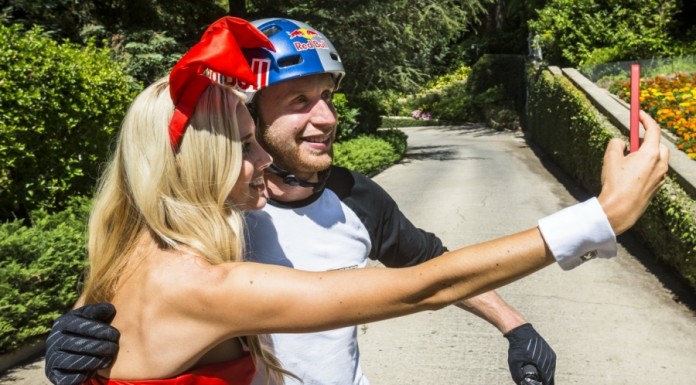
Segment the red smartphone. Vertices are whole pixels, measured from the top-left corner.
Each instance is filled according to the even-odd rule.
[[[630,125],[629,148],[630,152],[638,151],[639,146],[639,123],[640,101],[640,64],[631,64],[630,71]]]

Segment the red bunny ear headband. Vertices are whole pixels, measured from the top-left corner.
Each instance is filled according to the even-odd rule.
[[[247,62],[242,52],[241,48],[257,48],[261,47],[276,51],[267,37],[255,27],[245,20],[233,17],[223,17],[210,25],[203,35],[200,41],[187,52],[172,69],[169,78],[171,98],[175,105],[175,110],[169,125],[169,134],[172,148],[177,151],[186,127],[200,96],[213,81],[203,74],[208,69],[228,78],[233,78],[248,84],[256,84],[256,77]]]

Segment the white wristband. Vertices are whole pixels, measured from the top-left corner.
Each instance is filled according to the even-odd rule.
[[[539,220],[538,226],[544,240],[560,266],[564,270],[571,270],[586,261],[595,257],[608,258],[616,256],[617,252],[616,236],[601,206],[595,197],[584,202],[571,206]]]

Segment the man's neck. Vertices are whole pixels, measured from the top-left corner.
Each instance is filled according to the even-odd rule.
[[[282,178],[267,171],[264,176],[265,178],[266,186],[270,199],[280,202],[293,202],[302,200],[310,197],[313,193],[313,188],[311,187],[294,186],[284,183]],[[312,179],[317,180],[316,176]]]

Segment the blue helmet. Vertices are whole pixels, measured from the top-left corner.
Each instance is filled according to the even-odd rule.
[[[257,84],[246,87],[245,91],[248,97],[248,101],[251,102],[256,91],[265,87],[287,80],[309,75],[324,73],[332,74],[337,88],[345,72],[344,67],[336,50],[333,45],[325,35],[306,24],[295,20],[279,18],[268,18],[252,21],[253,25],[266,35],[275,47],[275,52],[263,48],[245,49],[244,53],[253,71],[257,73]]]

